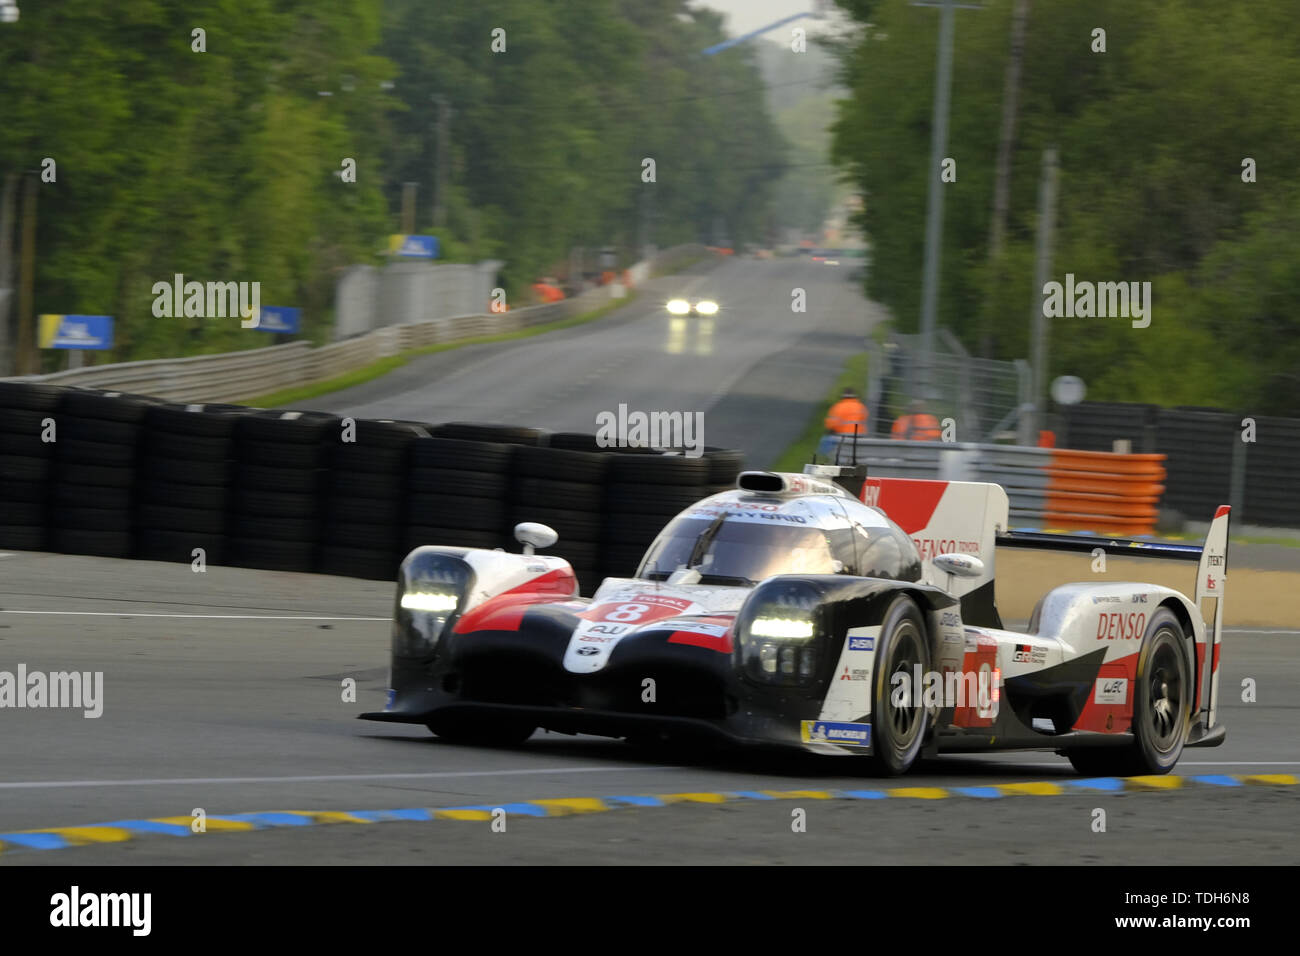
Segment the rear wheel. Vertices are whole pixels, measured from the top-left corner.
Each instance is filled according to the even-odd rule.
[[[510,746],[522,743],[534,734],[536,726],[526,719],[506,716],[482,716],[473,718],[459,717],[455,718],[447,717],[435,718],[425,725],[436,735],[450,742],[483,746]]]
[[[1191,669],[1188,659],[1186,638],[1176,616],[1166,608],[1161,608],[1152,616],[1139,655],[1133,690],[1133,741],[1125,747],[1074,750],[1066,753],[1074,767],[1079,773],[1122,776],[1165,774],[1173,768],[1181,755],[1190,723],[1193,690]]]
[[[889,776],[899,775],[910,769],[920,756],[929,722],[929,715],[914,686],[916,674],[926,675],[929,668],[929,652],[923,619],[915,603],[905,595],[895,600],[886,613],[877,644],[875,673],[873,677],[872,726],[872,762],[877,772]]]

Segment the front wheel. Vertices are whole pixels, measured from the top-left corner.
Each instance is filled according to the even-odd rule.
[[[872,764],[878,773],[892,777],[907,772],[920,756],[929,721],[929,713],[914,689],[915,675],[929,673],[929,651],[923,618],[916,604],[907,596],[899,596],[887,610],[878,639],[872,698]]]
[[[1193,693],[1193,684],[1185,634],[1175,615],[1166,608],[1161,608],[1152,616],[1139,654],[1133,690],[1132,743],[1124,748],[1082,749],[1066,752],[1074,768],[1081,773],[1121,776],[1166,774],[1174,767],[1181,755],[1190,724]]]

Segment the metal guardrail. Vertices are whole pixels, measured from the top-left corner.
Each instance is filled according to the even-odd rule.
[[[238,402],[256,396],[316,383],[410,349],[474,338],[509,333],[569,318],[600,307],[625,294],[625,287],[616,284],[599,287],[560,302],[523,308],[505,312],[442,318],[424,322],[388,326],[345,340],[315,348],[305,341],[235,352],[102,365],[6,380],[95,387],[155,396],[166,400],[196,403]],[[635,277],[651,274],[656,263],[706,248],[691,245],[671,248],[628,271]]]

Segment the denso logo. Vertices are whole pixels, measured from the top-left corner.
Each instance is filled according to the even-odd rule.
[[[913,542],[923,560],[935,557],[941,554],[954,553],[979,554],[979,541],[958,541],[951,539],[928,539],[914,538]]]
[[[1146,619],[1145,613],[1132,613],[1113,612],[1100,614],[1097,639],[1114,640],[1130,640],[1142,637],[1145,629]]]

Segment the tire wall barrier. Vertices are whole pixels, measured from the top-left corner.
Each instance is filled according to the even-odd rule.
[[[542,521],[560,534],[551,552],[569,559],[586,594],[607,576],[632,574],[649,544],[669,519],[701,497],[733,486],[743,463],[741,452],[710,448],[697,459],[645,448],[603,449],[593,436],[514,426],[345,419],[326,413],[266,411],[226,404],[174,404],[155,397],[22,381],[0,383],[0,549],[46,551],[165,561],[191,562],[393,580],[401,560],[414,546],[437,544],[519,550],[511,532],[518,521]]]
[[[1300,527],[1300,497],[1294,493],[1295,477],[1300,471],[1300,419],[1254,416],[1225,410],[1190,407],[1164,408],[1140,404],[1085,402],[1063,408],[1063,446],[1086,451],[1110,451],[1116,440],[1129,440],[1133,453],[1164,454],[1166,474],[1162,504],[1194,520],[1205,520],[1218,504],[1232,504],[1234,522],[1281,527]]]

